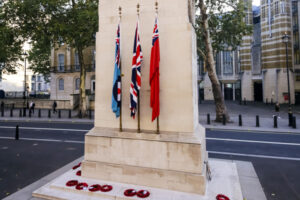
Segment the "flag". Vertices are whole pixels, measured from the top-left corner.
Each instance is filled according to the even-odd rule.
[[[152,41],[151,57],[150,66],[150,82],[151,92],[150,101],[150,105],[152,109],[152,121],[153,121],[159,116],[160,112],[159,93],[160,86],[159,85],[159,72],[160,54],[159,39],[158,22],[158,18],[156,17],[153,34]]]
[[[139,100],[139,93],[141,86],[141,64],[143,56],[142,57],[142,52],[139,35],[139,31],[138,27],[139,23],[137,23],[135,34],[133,51],[132,68],[132,72],[130,88],[130,103],[131,117],[135,118],[135,116],[137,108],[137,104]]]
[[[115,53],[115,66],[113,78],[112,100],[112,108],[113,112],[117,115],[115,116],[118,117],[120,116],[121,100],[121,78],[120,59],[120,25],[119,23],[117,30],[116,44]]]

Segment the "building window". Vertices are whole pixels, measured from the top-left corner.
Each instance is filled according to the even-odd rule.
[[[79,57],[77,52],[76,54],[75,52],[75,69],[76,71],[80,71]]]
[[[59,79],[59,90],[64,90],[64,79],[60,78],[62,79]]]
[[[285,1],[281,1],[280,4],[280,12],[281,14],[285,14],[286,12],[286,5]]]
[[[223,74],[229,75],[233,74],[233,59],[232,52],[230,51],[224,51],[223,54]]]
[[[36,78],[34,74],[31,79],[33,81],[35,81]]]
[[[95,91],[95,80],[93,80],[91,81],[92,85],[91,92],[94,93]]]
[[[80,88],[80,78],[76,78],[75,81],[75,90],[79,90]]]
[[[38,91],[41,91],[41,83],[38,83]]]
[[[277,2],[279,1],[275,2],[275,15],[278,15],[279,13],[279,2]]]
[[[264,20],[266,16],[265,9],[265,7],[262,7],[262,11],[260,12],[262,12],[261,17],[262,15],[262,20]]]
[[[31,85],[31,89],[32,91],[35,90],[35,83],[32,83]]]
[[[94,49],[92,52],[93,59],[92,57],[92,66],[94,70],[96,66],[95,64],[96,52]]]
[[[41,75],[37,76],[37,81],[40,82],[41,82],[41,76],[39,76]]]
[[[59,54],[58,56],[58,60],[59,62],[58,63],[59,67],[58,65],[58,70],[62,72],[63,70],[64,72],[65,58],[64,54]]]

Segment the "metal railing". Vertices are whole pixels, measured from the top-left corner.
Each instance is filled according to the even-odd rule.
[[[67,65],[63,66],[52,66],[50,70],[51,73],[69,73],[80,72],[80,66],[78,65]],[[95,64],[91,64],[87,65],[84,65],[87,72],[94,72],[95,70]]]

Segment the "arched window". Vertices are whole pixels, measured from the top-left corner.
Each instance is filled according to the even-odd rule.
[[[62,78],[60,79],[59,80],[59,90],[64,90],[64,79]]]
[[[75,90],[79,90],[80,88],[80,78],[76,78],[75,81]]]

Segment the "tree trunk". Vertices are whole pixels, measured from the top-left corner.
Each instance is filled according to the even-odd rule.
[[[215,101],[216,115],[216,119],[214,119],[218,122],[221,122],[224,114],[226,118],[226,122],[230,120],[224,100],[224,99],[220,85],[219,81],[216,74],[215,67],[215,63],[213,53],[213,49],[211,43],[211,39],[209,29],[208,21],[207,8],[204,3],[204,0],[199,0],[199,6],[201,13],[201,22],[203,30],[204,35],[206,52],[207,52],[206,58],[207,62],[206,63],[206,67],[208,74],[209,77],[211,81],[214,99]]]
[[[84,63],[83,52],[83,48],[79,47],[78,49],[77,47],[78,53],[79,62],[80,66],[80,84],[79,101],[79,111],[81,111],[81,113],[82,117],[86,117],[87,113],[87,109],[86,94],[86,84],[85,86],[86,78],[86,68]]]

